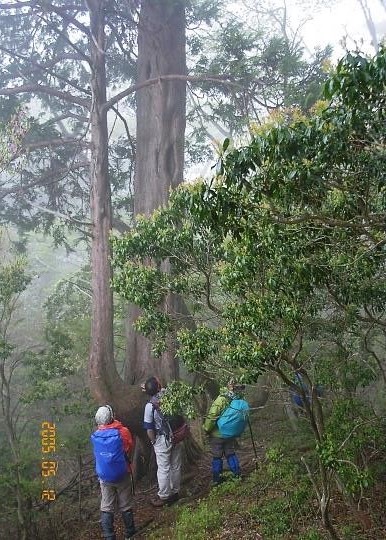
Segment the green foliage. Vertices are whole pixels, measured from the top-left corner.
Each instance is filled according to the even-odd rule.
[[[26,503],[36,496],[41,486],[34,475],[36,464],[36,444],[29,437],[32,431],[29,425],[22,425],[26,420],[22,406],[22,398],[25,392],[24,384],[26,375],[22,373],[23,363],[28,352],[21,347],[15,338],[15,328],[17,324],[18,309],[21,297],[30,282],[30,277],[27,272],[25,259],[6,252],[2,237],[0,249],[1,258],[0,269],[0,407],[1,414],[0,449],[2,457],[0,465],[0,485],[4,498],[0,520],[1,530],[7,530],[9,523],[21,522],[27,517]]]
[[[87,269],[62,279],[58,282],[44,304],[46,311],[45,332],[46,348],[37,354],[30,353],[26,357],[25,362],[29,369],[31,379],[28,394],[24,399],[29,402],[41,399],[55,399],[67,397],[71,392],[68,385],[69,375],[81,375],[88,353],[90,329],[90,307],[89,274]],[[69,383],[73,386],[73,382]]]
[[[14,256],[6,253],[3,243],[2,233],[0,230],[0,253],[2,257],[0,265],[0,363],[4,367],[15,351],[16,345],[10,338],[10,330],[11,324],[15,324],[15,317],[18,301],[22,293],[24,292],[31,280],[31,276],[27,272],[27,262],[24,257]],[[4,386],[9,375],[3,370],[1,380]]]
[[[320,533],[316,530],[310,530],[305,533],[300,535],[298,539],[299,540],[323,540],[323,538]]]
[[[117,272],[114,287],[119,294],[145,308],[147,335],[165,343],[171,331],[176,332],[180,356],[190,370],[217,373],[233,373],[246,381],[254,381],[265,369],[275,372],[292,391],[304,392],[304,388],[295,382],[299,372],[312,400],[305,409],[317,446],[311,469],[331,472],[319,477],[326,491],[326,478],[337,476],[348,492],[356,494],[370,485],[371,473],[366,456],[370,447],[380,448],[382,427],[372,412],[360,402],[353,401],[358,389],[385,375],[383,366],[384,344],[379,338],[384,333],[385,319],[386,285],[384,260],[386,240],[384,217],[386,198],[385,176],[386,100],[384,77],[386,70],[386,49],[381,49],[373,59],[351,54],[343,59],[325,87],[325,102],[317,105],[308,115],[292,110],[270,120],[265,128],[257,130],[251,143],[238,149],[230,149],[226,140],[217,173],[210,184],[200,182],[174,190],[167,207],[140,221],[139,226],[124,237],[113,239],[113,262]],[[162,309],[172,294],[181,295],[190,307],[195,324],[185,324],[178,311]],[[316,394],[319,378],[329,399],[319,399]]]
[[[194,329],[184,328],[178,330],[181,357],[193,371],[208,370],[208,364],[225,369],[238,370],[245,380],[254,380],[263,369],[275,369],[280,362],[286,361],[300,334],[313,341],[312,327],[327,341],[331,354],[330,363],[339,366],[352,359],[343,352],[350,338],[356,349],[357,374],[350,371],[352,387],[369,382],[374,364],[366,374],[360,357],[363,350],[363,332],[382,315],[386,292],[383,270],[385,234],[383,224],[385,155],[382,149],[385,122],[384,91],[382,77],[386,55],[383,49],[374,60],[349,56],[340,62],[337,72],[326,86],[326,96],[331,98],[331,104],[317,107],[309,116],[297,115],[278,121],[257,135],[247,147],[225,153],[220,162],[220,173],[209,186],[202,183],[180,188],[173,193],[168,206],[139,221],[137,228],[122,238],[114,238],[115,289],[127,299],[143,307],[145,311],[137,326],[148,336],[157,339],[157,349],[171,330],[181,328],[181,323],[173,312],[166,315],[162,307],[171,293],[181,294],[190,305],[198,326]],[[340,343],[329,320],[340,313]],[[363,82],[351,94],[347,88],[359,82]],[[292,370],[301,364],[289,362]]]
[[[26,260],[23,258],[17,258],[8,263],[2,263],[0,267],[0,302],[4,310],[9,314],[9,310],[12,306],[12,299],[16,296],[20,295],[20,293],[24,291],[31,279],[25,272],[26,266]]]
[[[344,540],[351,540],[354,538],[361,538],[361,531],[359,525],[351,524],[347,525],[344,525],[341,530],[341,533]]]
[[[269,501],[252,511],[255,518],[261,525],[262,532],[266,537],[271,538],[283,537],[290,529],[291,521],[291,517],[289,513],[290,501],[285,498],[278,498],[273,500]]]
[[[187,119],[192,125],[188,138],[188,154],[191,162],[201,162],[214,153],[208,143],[208,133],[212,123],[215,135],[210,138],[213,147],[213,139],[219,132],[237,139],[249,136],[254,122],[260,123],[269,111],[282,107],[298,106],[303,109],[310,107],[319,97],[322,83],[326,78],[324,66],[331,53],[329,48],[314,53],[311,58],[305,58],[303,48],[288,24],[284,10],[263,9],[260,3],[249,3],[247,11],[236,13],[223,8],[210,32],[210,38],[203,32],[196,32],[192,37],[188,37],[188,44],[196,56],[194,63],[196,72],[200,75],[211,74],[220,78],[229,77],[233,83],[217,83],[212,80],[198,83],[202,94],[195,94],[192,98],[192,110],[188,112]],[[197,117],[202,118],[202,122],[197,122]],[[219,149],[222,143],[218,142]]]
[[[253,538],[254,531],[268,540],[284,540],[290,538],[305,538],[322,540],[323,536],[317,536],[316,531],[310,528],[310,524],[315,517],[315,511],[311,505],[312,489],[304,470],[300,469],[294,462],[289,448],[277,445],[267,450],[266,459],[260,460],[258,469],[242,480],[231,479],[212,489],[206,498],[186,507],[177,510],[176,522],[172,529],[173,533],[170,538],[221,538],[225,535],[231,538]],[[153,538],[164,538],[169,537],[163,529]]]
[[[162,396],[161,407],[162,411],[166,414],[182,414],[187,418],[192,419],[196,416],[195,401],[195,397],[200,394],[203,390],[200,386],[193,387],[181,381],[171,381],[167,386]]]
[[[6,123],[0,123],[0,172],[9,171],[11,162],[13,160],[19,155],[22,143],[28,129],[28,121],[24,110],[15,108],[12,112],[6,119]],[[4,115],[2,115],[2,120],[4,120]]]
[[[375,417],[367,407],[358,400],[352,399],[346,400],[342,399],[335,403],[328,420],[322,442],[317,445],[317,451],[324,464],[330,469],[336,471],[348,492],[355,494],[369,487],[374,480],[372,472],[368,465],[366,455],[371,449],[376,448],[380,451],[385,448],[384,439],[384,433],[385,427],[382,421]]]
[[[313,511],[311,502],[313,494],[309,480],[302,469],[298,465],[289,445],[277,444],[267,449],[264,462],[260,464],[259,469],[254,476],[255,482],[259,485],[269,486],[267,493],[260,497],[250,510],[259,525],[259,531],[265,538],[274,539],[284,539],[292,536],[298,538],[299,530],[304,528],[304,524],[308,525]],[[294,446],[294,440],[291,445]]]
[[[191,508],[185,508],[180,515],[176,527],[176,539],[181,540],[191,538],[195,540],[206,540],[221,524],[223,519],[220,509],[206,501],[202,501],[193,514]]]

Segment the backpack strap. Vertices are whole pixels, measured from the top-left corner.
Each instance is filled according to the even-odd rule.
[[[160,409],[158,399],[156,404],[154,400],[150,399],[149,402],[152,406],[153,415],[154,429],[157,435],[164,435],[167,440],[170,440],[172,435],[172,431],[168,421],[167,420]],[[156,424],[154,416],[156,410],[161,419],[161,428],[156,429]]]
[[[225,410],[229,407],[233,399],[233,398],[230,397],[229,394],[224,393],[219,395],[227,400],[227,402],[219,414],[217,419],[222,415]]]

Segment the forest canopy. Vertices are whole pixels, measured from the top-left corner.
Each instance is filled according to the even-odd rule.
[[[180,187],[173,192],[166,208],[158,210],[149,218],[142,217],[135,228],[124,236],[113,238],[115,275],[114,288],[127,299],[136,303],[144,310],[136,326],[144,333],[162,339],[171,330],[176,315],[160,313],[158,307],[170,291],[187,298],[197,316],[197,329],[179,329],[180,355],[192,369],[201,369],[211,358],[222,363],[225,370],[238,368],[247,380],[253,379],[264,369],[281,369],[283,359],[316,324],[330,323],[332,313],[344,324],[382,329],[384,322],[385,285],[383,275],[385,240],[385,187],[384,182],[385,98],[384,93],[385,49],[371,60],[359,55],[349,55],[339,63],[336,72],[325,85],[323,101],[319,102],[307,116],[295,108],[272,114],[247,146],[228,152],[229,140],[225,139],[217,173],[210,183],[202,181]],[[171,272],[164,272],[162,266],[167,258]]]

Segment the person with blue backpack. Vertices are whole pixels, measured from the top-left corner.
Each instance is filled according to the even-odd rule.
[[[114,414],[111,406],[105,405],[98,408],[95,417],[97,428],[91,436],[96,468],[96,473],[99,479],[101,492],[101,523],[104,539],[116,540],[114,525],[114,512],[117,507],[121,513],[125,529],[125,540],[133,537],[137,532],[134,522],[133,512],[131,508],[132,491],[131,476],[131,470],[129,454],[133,449],[133,438],[128,428],[114,418]]]
[[[219,396],[215,399],[210,408],[203,426],[204,430],[209,437],[209,442],[212,455],[212,473],[214,485],[218,485],[222,482],[223,462],[223,456],[227,461],[230,470],[236,478],[241,476],[240,464],[236,451],[236,440],[244,431],[248,423],[249,406],[243,396],[244,385],[237,384],[232,378],[226,388],[221,391]]]

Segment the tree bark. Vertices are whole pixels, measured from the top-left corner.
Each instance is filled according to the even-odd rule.
[[[140,214],[149,215],[157,208],[166,204],[171,189],[183,181],[184,155],[184,138],[186,118],[186,80],[174,80],[162,80],[157,84],[140,88],[136,93],[137,103],[137,139],[136,166],[134,186],[134,213],[136,217]],[[138,31],[138,84],[165,75],[173,74],[186,76],[185,31],[185,0],[142,0]],[[164,382],[178,378],[178,363],[175,358],[174,338],[171,336],[167,351],[158,361],[151,355],[151,342],[134,331],[132,324],[141,312],[134,306],[130,306],[127,324],[127,359],[125,371],[125,379],[133,383],[140,380],[151,374],[158,375]],[[169,297],[164,308],[175,312],[179,300],[173,297]]]
[[[117,372],[114,357],[113,332],[113,297],[111,287],[112,271],[111,267],[109,237],[111,229],[111,193],[108,166],[108,143],[107,112],[103,109],[106,99],[105,42],[105,0],[89,0],[88,4],[90,15],[90,44],[92,104],[90,114],[91,138],[91,169],[90,167],[92,236],[91,255],[92,281],[92,305],[91,346],[89,364],[89,383],[91,391],[97,401],[101,404],[112,399],[113,395],[125,391],[122,387],[123,383]]]
[[[111,192],[108,165],[108,137],[106,99],[105,42],[105,20],[104,11],[106,2],[102,0],[87,0],[90,16],[90,47],[92,104],[90,114],[91,138],[91,166],[90,170],[92,238],[91,250],[92,288],[92,313],[90,353],[88,369],[89,385],[91,393],[100,405],[107,403],[112,404],[117,417],[131,428],[135,434],[142,436],[144,432],[141,421],[143,412],[144,396],[139,387],[131,387],[121,379],[117,371],[114,356],[113,329],[113,298],[111,286],[112,270],[111,266],[109,237],[112,225]]]

